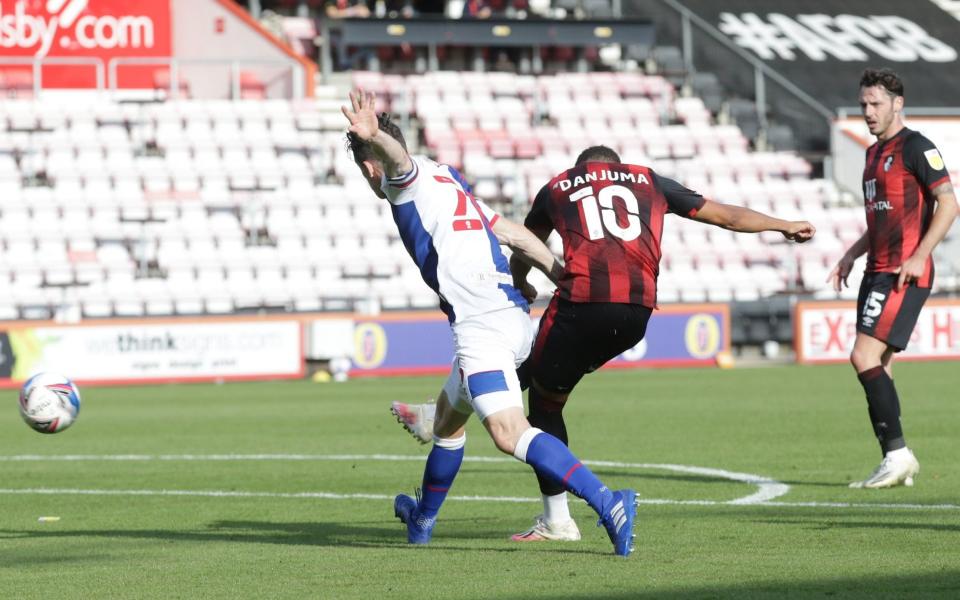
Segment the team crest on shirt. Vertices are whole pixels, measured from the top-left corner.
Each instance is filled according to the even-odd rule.
[[[883,168],[884,172],[888,172],[891,167],[894,160],[894,159],[893,155],[890,155],[885,159]]]
[[[924,152],[924,155],[928,163],[933,169],[938,171],[944,169],[945,165],[943,160],[939,152],[935,147]]]

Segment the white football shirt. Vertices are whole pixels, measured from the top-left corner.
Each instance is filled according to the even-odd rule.
[[[529,311],[528,304],[512,283],[508,262],[491,227],[498,217],[495,212],[467,191],[461,175],[451,167],[439,164],[423,156],[411,156],[413,167],[409,173],[395,178],[382,178],[381,187],[391,204],[393,216],[406,249],[419,268],[422,278],[440,297],[440,306],[452,324],[473,316],[516,306]]]

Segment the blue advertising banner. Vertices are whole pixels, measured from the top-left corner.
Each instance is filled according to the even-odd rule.
[[[445,317],[413,312],[354,320],[354,352],[351,371],[352,376],[374,375],[378,376],[441,373],[449,371],[453,353],[452,336]],[[725,304],[667,306],[655,311],[649,323],[646,338],[633,348],[608,363],[605,368],[691,366],[715,365],[719,354],[729,352],[729,310]],[[531,317],[538,323],[539,313]]]

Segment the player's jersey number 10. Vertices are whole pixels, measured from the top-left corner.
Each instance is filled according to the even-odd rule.
[[[584,216],[587,233],[590,240],[597,240],[605,237],[605,231],[615,237],[628,242],[639,237],[642,231],[638,201],[634,194],[629,188],[619,185],[609,185],[600,189],[595,195],[592,187],[588,186],[576,191],[569,196],[570,202],[581,202],[582,212]],[[613,203],[613,198],[621,198],[626,210],[626,228],[619,224]]]

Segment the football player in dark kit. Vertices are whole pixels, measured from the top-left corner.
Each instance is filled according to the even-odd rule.
[[[900,421],[900,402],[892,377],[893,354],[906,348],[922,307],[930,293],[934,275],[932,251],[947,233],[958,211],[957,201],[943,160],[934,144],[921,134],[904,126],[901,115],[904,103],[904,86],[898,75],[889,70],[866,69],[860,81],[859,100],[865,122],[877,141],[867,149],[862,181],[867,223],[867,232],[849,248],[828,277],[837,291],[845,284],[856,259],[867,252],[867,263],[859,294],[857,308],[857,334],[850,360],[866,393],[869,416],[884,457],[878,467],[864,480],[851,483],[853,488],[884,488],[912,484],[920,465],[906,444]]]
[[[540,190],[524,224],[543,241],[555,230],[563,241],[565,266],[556,291],[540,323],[539,331],[526,367],[529,377],[529,421],[567,443],[567,434],[562,411],[569,395],[582,377],[643,340],[649,318],[656,305],[656,285],[661,255],[660,241],[666,212],[739,232],[780,231],[789,241],[806,242],[815,234],[815,227],[806,221],[785,221],[745,208],[717,203],[643,166],[623,164],[615,151],[602,145],[584,149],[574,167],[556,176]],[[570,516],[563,488],[546,478],[539,478],[544,510],[531,529],[513,536],[514,541],[579,540],[578,528]],[[523,290],[529,287],[526,278],[529,268],[516,261],[510,263],[516,286]]]

